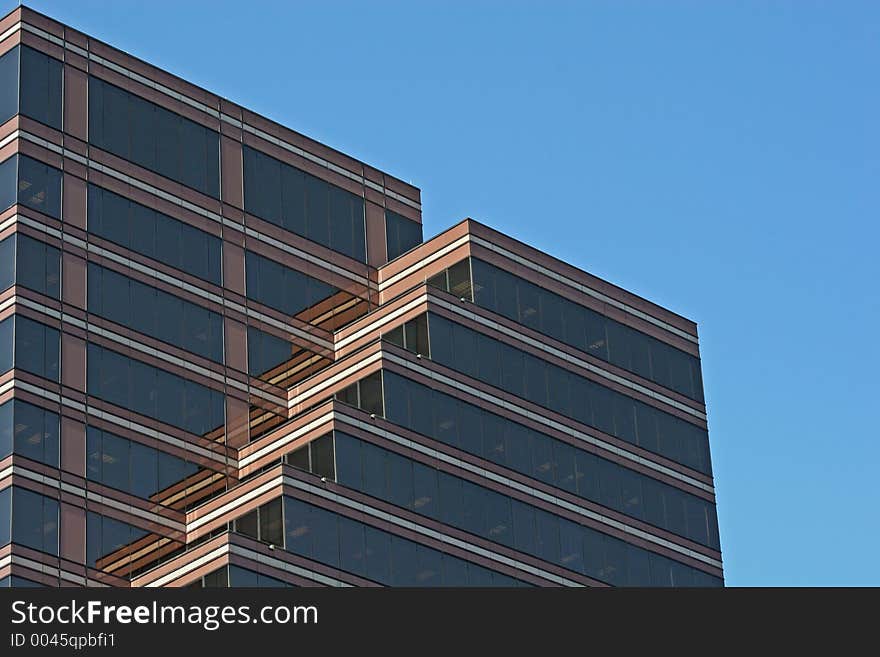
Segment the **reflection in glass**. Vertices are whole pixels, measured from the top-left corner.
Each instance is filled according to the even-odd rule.
[[[13,399],[0,405],[0,460],[13,453],[57,468],[59,461],[59,418],[57,414],[19,399]]]
[[[126,248],[219,286],[222,282],[221,259],[222,241],[217,237],[153,209],[137,203],[93,184],[88,185],[88,231]]]

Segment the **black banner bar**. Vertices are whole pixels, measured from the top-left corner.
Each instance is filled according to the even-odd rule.
[[[609,641],[620,646],[646,642],[656,648],[695,647],[710,653],[730,641],[739,642],[750,636],[759,641],[777,640],[788,646],[819,633],[834,633],[843,642],[871,628],[876,591],[829,589],[714,589],[645,590],[631,589],[580,590],[564,589],[136,589],[0,589],[0,656],[27,652],[95,652],[108,654],[183,653],[186,649],[271,652],[310,649],[331,655],[346,647],[369,655],[393,647],[418,653],[444,645],[468,651],[483,645],[492,655],[533,645],[539,654],[583,654],[591,646]]]

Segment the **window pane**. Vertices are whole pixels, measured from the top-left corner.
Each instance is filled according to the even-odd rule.
[[[662,509],[659,516],[646,506],[645,500],[660,499],[671,491],[684,496],[699,509],[707,508],[703,501],[610,460],[600,458],[573,445],[556,439],[452,396],[411,381],[386,370],[383,374],[387,388],[388,420],[476,456],[490,460],[528,476],[639,519],[645,519],[661,528],[680,532],[680,524],[673,528]],[[710,547],[718,543],[711,543],[711,535],[717,534],[717,521],[712,520],[698,536]],[[445,515],[445,522],[456,523]],[[382,490],[372,494],[382,497]]]
[[[422,242],[422,225],[394,212],[386,209],[385,213],[387,254],[389,262]]]
[[[13,487],[12,500],[12,541],[38,551],[58,555],[58,502],[24,488]]]
[[[13,368],[14,360],[14,316],[6,319],[0,322],[0,373],[6,372]]]
[[[306,471],[311,471],[310,450],[308,444],[301,447],[288,453],[285,458],[288,464],[296,468]]]
[[[348,518],[340,516],[339,520],[340,534],[340,569],[360,575],[365,575],[367,571],[367,559],[364,528],[363,524]]]
[[[3,91],[0,95],[0,123],[4,123],[19,112],[19,70],[20,48],[15,47],[4,54],[0,59],[0,87]]]
[[[12,505],[12,487],[8,487],[0,490],[0,546],[5,546],[11,542],[11,527]]]
[[[16,239],[14,235],[0,241],[0,292],[11,286],[14,282],[15,276],[15,251]],[[0,164],[0,190],[2,190],[3,180],[2,180],[5,170],[3,164]]]
[[[60,219],[61,187],[61,174],[59,170],[20,154],[19,159],[18,186],[18,202],[25,206],[48,215],[56,219]]]
[[[196,122],[178,115],[164,108],[94,77],[89,77],[89,133],[90,142],[103,149],[212,197],[219,198],[219,134]]]
[[[43,123],[60,130],[62,107],[61,95],[62,83],[62,66],[61,62],[27,46],[21,46],[21,113]]]
[[[149,499],[159,491],[158,477],[158,459],[157,450],[137,442],[130,441],[130,477],[129,492],[145,499]]]
[[[197,434],[203,435],[223,424],[224,410],[222,393],[133,359],[129,359],[112,351],[90,344],[87,364],[89,393],[110,402]]]
[[[16,261],[16,284],[23,286],[56,299],[60,297],[60,251],[56,248],[20,233],[16,237],[17,246]]]
[[[269,543],[280,546],[283,545],[283,531],[282,508],[281,498],[278,498],[260,507],[259,511],[260,533],[260,540]]]
[[[14,452],[33,460],[57,467],[59,456],[59,416],[53,412],[17,399],[8,405],[13,408],[14,418],[12,442]]]
[[[361,441],[337,430],[334,434],[334,439],[336,466],[336,480],[343,485],[356,489],[362,489],[363,485],[361,449]]]
[[[313,473],[317,475],[331,480],[335,480],[335,470],[334,453],[333,434],[328,434],[315,440],[310,443],[312,467]]]
[[[13,401],[11,400],[0,405],[0,459],[4,458],[13,452],[14,406]]]
[[[244,146],[244,183],[245,211],[362,262],[365,258],[364,206],[362,198],[249,147]]]

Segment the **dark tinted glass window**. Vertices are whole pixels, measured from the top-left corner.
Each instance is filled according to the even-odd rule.
[[[426,314],[422,314],[400,326],[395,328],[383,335],[383,338],[414,353],[430,357],[428,327]]]
[[[168,487],[179,483],[199,470],[198,466],[181,458],[89,425],[87,429],[87,478],[107,486],[147,499],[163,503],[163,500],[154,498],[156,494]]]
[[[627,544],[597,531],[442,471],[433,471],[396,453],[336,431],[338,459],[348,464],[345,469],[339,471],[339,483],[372,495],[391,503],[501,544],[515,546],[519,550],[577,572],[586,574],[581,546],[584,541],[599,541],[606,547],[598,558],[603,576],[598,578],[613,584],[650,585],[650,579],[619,579],[618,574],[626,572],[626,565],[618,560],[617,554],[626,549]],[[357,475],[350,482],[345,476],[359,469],[350,462],[357,458],[362,459],[361,470],[386,471],[387,486],[366,490]],[[681,565],[665,558],[661,563],[668,569]],[[640,548],[633,548],[638,554],[651,554]],[[517,530],[516,523],[525,524]],[[696,522],[706,522],[701,516]]]
[[[23,155],[18,155],[17,199],[20,204],[48,215],[56,219],[60,219],[61,205],[61,172],[53,167]]]
[[[523,582],[458,558],[292,497],[284,497],[285,549],[324,564],[339,568],[382,584],[400,586],[428,586],[441,584],[452,586],[524,586]]]
[[[707,431],[685,420],[575,374],[563,368],[436,314],[429,314],[431,357],[435,361],[493,385],[500,377],[500,386],[511,393],[649,450],[707,474],[711,472]],[[500,362],[500,375],[496,375],[490,371],[494,362]],[[451,348],[441,343],[451,340]],[[584,412],[588,407],[592,411],[588,417]],[[524,374],[522,384],[517,378]],[[525,369],[520,372],[520,361]]]
[[[475,303],[643,377],[656,382],[698,401],[704,401],[699,359],[664,342],[563,297],[479,259],[473,257],[470,261],[473,274]]]
[[[57,129],[61,130],[62,104],[62,66],[61,62],[27,46],[18,46],[5,53],[0,59],[0,89],[4,90],[0,98],[0,123],[4,123],[14,115],[20,113]]]
[[[20,110],[22,114],[60,130],[62,122],[62,62],[26,46],[21,46],[20,103]]]
[[[87,512],[86,543],[87,563],[90,567],[106,570],[118,568],[118,562],[130,556],[124,548],[147,535],[147,531],[115,519],[92,512]]]
[[[12,453],[56,467],[59,461],[59,415],[19,399],[15,399],[0,405],[0,459]]]
[[[6,372],[13,368],[14,362],[14,315],[4,320],[0,321],[0,373]]]
[[[19,73],[20,47],[15,47],[4,54],[0,59],[0,106],[0,124],[4,123],[18,113],[19,99]]]
[[[58,555],[58,538],[59,506],[57,500],[51,499],[27,489],[13,486],[12,493],[12,542],[29,547],[35,550],[55,555]]]
[[[214,198],[219,198],[219,133],[94,77],[89,77],[89,139],[92,144]]]
[[[246,211],[256,216],[362,262],[366,260],[363,198],[355,195],[249,147],[244,146],[244,198]]]
[[[221,315],[164,291],[89,262],[88,271],[88,311],[137,331],[220,363],[223,363],[223,324]]]
[[[0,206],[4,210],[17,202],[18,195],[17,191],[18,157],[14,155],[0,163]]]
[[[12,491],[12,487],[8,487],[0,490],[0,547],[7,545],[11,542],[11,531]]]
[[[417,383],[388,370],[383,370],[386,418],[395,423],[482,458],[486,458],[532,478],[569,491],[581,497],[684,536],[715,549],[720,549],[715,508],[713,503],[539,432],[477,406]],[[349,454],[338,447],[336,460],[346,464],[348,473],[360,468],[351,463]],[[690,510],[685,523],[683,510],[675,517],[666,511],[673,507]]]
[[[16,236],[14,235],[0,241],[0,292],[13,285],[15,278],[15,254]]]
[[[250,375],[258,377],[279,365],[291,359],[294,347],[291,343],[254,327],[248,326],[248,371]]]
[[[15,236],[16,246],[16,266],[15,283],[54,298],[60,298],[60,268],[61,254],[57,248],[23,234],[19,233]]]
[[[323,282],[253,252],[246,251],[247,297],[290,315],[295,315],[336,293],[337,289]]]
[[[225,416],[224,397],[223,393],[93,344],[89,344],[87,359],[87,381],[88,393],[116,405],[148,416],[198,435],[205,435],[223,425]]]
[[[228,565],[204,576],[189,586],[196,588],[256,587],[260,588],[267,587],[277,588],[294,586],[293,585],[267,575],[249,569],[234,565]]]
[[[292,466],[305,471],[311,471],[311,462],[310,449],[309,445],[305,445],[292,451],[285,455],[285,461]]]
[[[336,472],[334,438],[333,433],[328,433],[286,454],[285,461],[289,464],[299,469],[311,472],[319,476],[332,480],[336,478]]]
[[[387,257],[389,261],[394,259],[422,242],[422,225],[417,222],[386,209],[385,214],[386,241],[387,247]]]
[[[157,211],[97,186],[90,184],[88,191],[88,230],[92,233],[148,257],[217,285],[221,285],[221,242],[219,238]]]
[[[271,588],[290,587],[294,585],[292,585],[276,578],[235,565],[228,566],[229,587],[248,587]]]
[[[310,443],[311,453],[312,471],[317,475],[331,479],[335,478],[334,440],[331,433],[315,440]]]
[[[58,330],[17,314],[14,318],[15,338],[15,346],[14,367],[54,381],[59,380],[59,364],[60,334]],[[0,329],[0,344],[2,344],[2,337],[3,329]],[[12,324],[13,317],[3,322]]]

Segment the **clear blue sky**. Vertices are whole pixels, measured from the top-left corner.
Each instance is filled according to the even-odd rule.
[[[880,585],[880,386],[879,222],[880,218],[880,4],[873,2],[464,2],[176,2],[34,0],[30,6],[421,187],[427,237],[469,215],[699,322],[726,578],[730,585]]]

